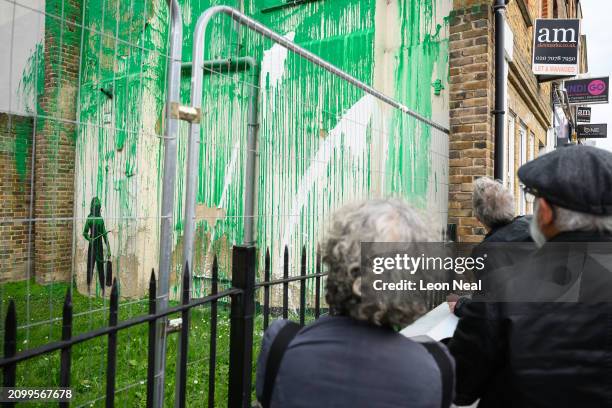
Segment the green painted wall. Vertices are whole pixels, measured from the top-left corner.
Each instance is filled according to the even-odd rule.
[[[235,27],[226,16],[218,16],[207,33],[206,59],[253,56],[263,65],[260,80],[260,124],[257,173],[257,210],[256,233],[259,247],[270,247],[274,271],[280,272],[283,246],[290,245],[292,260],[297,260],[301,245],[306,245],[310,265],[325,221],[333,209],[347,200],[384,195],[401,195],[430,212],[445,224],[447,192],[447,138],[358,90],[257,35]],[[120,276],[124,296],[137,296],[145,292],[150,269],[157,266],[161,186],[165,96],[168,32],[165,0],[84,0],[82,48],[77,117],[82,123],[77,134],[75,217],[85,219],[92,196],[100,197],[117,272]],[[246,0],[243,9],[257,20],[424,115],[448,124],[448,99],[445,91],[434,97],[432,83],[438,78],[448,90],[448,17],[451,0],[319,0],[288,7],[275,8],[279,0]],[[205,75],[198,198],[195,277],[205,276],[213,252],[220,253],[221,269],[228,272],[231,244],[242,242],[248,87],[248,73]],[[177,197],[173,280],[179,276],[183,225],[187,125],[181,125],[179,140]],[[182,0],[184,27],[183,60],[191,61],[192,34],[199,14],[211,5],[226,4],[240,8],[240,1]],[[82,289],[84,278],[86,242],[75,236],[74,271]],[[188,104],[190,84],[189,71],[184,72],[180,102]],[[196,290],[205,290],[204,279],[196,279]],[[77,235],[82,229],[82,223],[74,226]]]

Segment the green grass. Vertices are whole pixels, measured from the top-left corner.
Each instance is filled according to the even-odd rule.
[[[18,322],[18,349],[22,350],[38,346],[51,341],[59,340],[61,333],[61,315],[64,296],[69,284],[38,285],[30,282],[17,282],[0,285],[2,328],[2,339],[4,319],[10,298],[15,300]],[[146,400],[147,348],[148,343],[147,324],[120,331],[118,337],[116,406],[121,407],[144,407]],[[107,338],[101,337],[75,346],[72,350],[72,364],[71,381],[75,396],[72,406],[103,406],[106,380]],[[208,306],[192,309],[189,342],[187,395],[188,406],[196,407],[205,406],[207,401],[210,330],[210,311]],[[58,387],[59,371],[59,351],[19,364],[17,370],[17,385],[24,387]],[[73,309],[74,313],[73,334],[82,333],[108,324],[108,299],[87,297],[73,291]],[[216,382],[216,407],[227,406],[227,387],[229,352],[229,315],[227,306],[220,304],[218,320]],[[174,402],[175,372],[178,334],[174,333],[168,336],[166,371],[166,391],[165,406],[172,407]],[[148,305],[146,299],[141,301],[127,301],[121,303],[119,317],[121,321],[147,312]],[[262,319],[259,315],[256,321],[254,356],[257,355],[261,335]],[[54,319],[58,319],[52,322],[38,323]],[[32,326],[26,328],[28,321]]]

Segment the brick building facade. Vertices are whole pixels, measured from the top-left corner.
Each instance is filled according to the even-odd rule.
[[[76,121],[76,102],[80,55],[81,21],[81,0],[46,0],[44,7],[47,14],[44,18],[43,54],[35,54],[36,61],[32,65],[41,64],[40,76],[35,79],[36,92],[33,109],[37,114],[18,110],[0,113],[0,204],[0,237],[0,282],[21,280],[33,277],[40,283],[69,280],[72,266],[74,179]],[[56,18],[61,15],[63,20]]]
[[[449,224],[455,224],[458,240],[466,242],[479,242],[485,230],[473,216],[471,200],[473,179],[484,176],[492,177],[494,161],[494,119],[490,112],[494,110],[495,84],[495,59],[494,46],[495,28],[492,1],[472,0],[454,0],[450,24],[450,116],[451,134],[449,140]],[[517,215],[532,212],[532,201],[521,191],[516,172],[520,165],[536,157],[542,150],[554,148],[553,121],[553,111],[551,93],[553,86],[550,82],[540,83],[531,69],[533,23],[536,18],[580,18],[580,9],[577,1],[541,0],[513,0],[508,4],[506,14],[506,41],[504,45],[506,64],[506,105],[504,145],[504,167],[503,182],[515,195]],[[583,52],[581,69],[587,64]]]
[[[2,239],[0,243],[0,283],[24,279],[30,267],[30,253],[31,249],[30,232],[31,225],[27,222],[20,222],[16,219],[26,219],[30,218],[31,188],[31,162],[33,119],[29,117],[10,115],[0,112],[0,170],[0,204],[0,218],[4,221],[0,222],[0,235]]]
[[[45,220],[36,223],[35,246],[35,274],[37,282],[44,283],[55,280],[69,280],[72,266],[72,254],[73,223],[69,219],[73,217],[75,149],[76,129],[76,104],[79,73],[81,29],[79,25],[81,20],[81,1],[77,0],[46,1],[47,12],[53,15],[64,15],[64,21],[52,21],[48,18],[45,26],[44,47],[44,92],[40,99],[40,111],[44,114],[36,133],[35,198],[34,205],[36,218]]]

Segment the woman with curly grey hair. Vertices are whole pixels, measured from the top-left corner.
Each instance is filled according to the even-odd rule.
[[[390,242],[434,242],[437,237],[437,229],[424,216],[401,199],[377,199],[345,205],[332,216],[322,247],[323,261],[327,268],[326,299],[331,313],[304,327],[294,329],[297,334],[287,335],[291,323],[285,320],[278,320],[271,325],[264,335],[257,367],[256,390],[258,399],[264,407],[352,407],[418,407],[436,408],[449,406],[454,386],[453,379],[454,362],[443,345],[438,343],[422,344],[400,335],[397,330],[409,324],[426,311],[423,304],[405,292],[373,299],[362,295],[361,243]],[[450,373],[449,381],[442,381],[443,373]],[[279,353],[279,345],[285,343]]]

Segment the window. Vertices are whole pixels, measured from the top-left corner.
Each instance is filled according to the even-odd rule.
[[[527,154],[528,145],[527,136],[527,130],[525,125],[521,122],[519,130],[520,143],[519,148],[519,166],[527,162],[528,159]],[[519,206],[518,211],[520,215],[525,215],[527,208],[527,204],[524,190],[521,187],[519,190]]]
[[[531,131],[529,138],[529,156],[528,160],[534,160],[535,158],[535,134]],[[533,213],[533,202],[535,197],[534,196],[530,194],[526,194],[525,201],[526,199],[526,211],[529,213]]]
[[[516,117],[511,111],[508,115],[507,124],[507,130],[505,136],[505,150],[504,177],[504,184],[514,195],[515,164],[515,151],[514,147],[515,143],[515,123]]]

